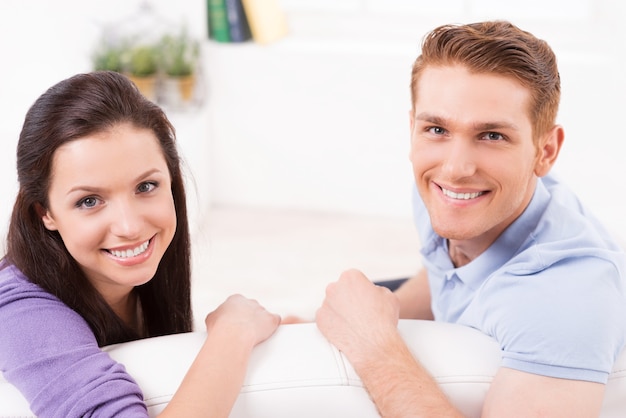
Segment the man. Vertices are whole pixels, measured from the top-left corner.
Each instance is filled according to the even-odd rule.
[[[626,257],[599,223],[582,206],[574,195],[549,174],[564,141],[564,129],[555,123],[560,96],[560,81],[554,53],[545,42],[505,21],[439,27],[425,37],[421,54],[413,65],[411,85],[412,107],[410,112],[411,156],[416,185],[415,217],[422,244],[423,270],[393,293],[370,282],[360,271],[349,270],[327,288],[326,298],[315,319],[321,332],[348,357],[383,417],[461,416],[418,361],[414,359],[397,331],[398,318],[432,319],[463,324],[480,330],[500,343],[503,360],[484,402],[483,417],[593,417],[599,415],[608,374],[626,339]]]

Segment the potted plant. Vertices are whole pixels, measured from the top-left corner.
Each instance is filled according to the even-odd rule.
[[[105,39],[102,40],[95,50],[92,55],[92,61],[93,69],[97,71],[100,70],[108,70],[122,73],[124,69],[124,57],[126,49],[126,46],[122,44],[116,44]]]
[[[137,45],[130,49],[128,53],[127,62],[125,66],[128,77],[134,82],[145,97],[156,102],[156,89],[158,65],[158,50],[154,46],[148,45]]]
[[[177,35],[165,35],[160,42],[161,62],[161,66],[164,77],[164,88],[165,100],[170,104],[175,106],[191,101],[196,80],[195,76],[199,51],[199,44],[197,40],[191,38],[184,27]]]

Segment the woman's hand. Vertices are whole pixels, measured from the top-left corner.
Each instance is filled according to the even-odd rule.
[[[269,312],[255,300],[247,298],[239,294],[235,294],[226,299],[217,309],[207,315],[205,319],[206,328],[209,333],[217,328],[238,334],[243,338],[249,338],[252,347],[265,340],[271,336],[280,324],[281,320],[280,316]]]
[[[271,336],[280,324],[280,316],[269,312],[256,301],[237,295],[231,296],[205,318],[207,337],[201,349],[186,375],[180,387],[164,411],[162,416],[185,417],[228,417],[243,383],[249,359],[254,347]]]

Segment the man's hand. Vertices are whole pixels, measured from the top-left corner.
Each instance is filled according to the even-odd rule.
[[[316,321],[319,329],[328,340],[344,353],[360,377],[382,416],[389,417],[460,417],[459,413],[449,403],[435,382],[413,357],[397,329],[400,308],[397,296],[386,288],[375,285],[357,270],[349,270],[342,274],[339,280],[327,286],[325,302],[317,312]]]
[[[358,363],[360,359],[365,361],[378,350],[384,347],[389,336],[396,333],[399,316],[399,305],[398,300],[394,294],[386,288],[374,285],[364,274],[357,270],[348,270],[341,275],[338,281],[330,284],[326,290],[326,297],[321,307],[317,310],[316,319],[318,327],[324,336],[341,351],[345,353],[353,364]]]

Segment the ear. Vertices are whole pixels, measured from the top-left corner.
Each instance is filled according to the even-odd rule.
[[[35,205],[35,210],[42,220],[43,225],[44,224],[45,228],[51,231],[55,231],[58,230],[56,223],[50,214],[49,210],[45,209],[41,204],[37,203]]]
[[[564,132],[563,127],[559,125],[556,125],[548,131],[540,141],[539,147],[537,151],[537,160],[535,164],[535,174],[539,177],[545,176],[550,170],[555,163],[559,154],[562,145],[564,140]]]

